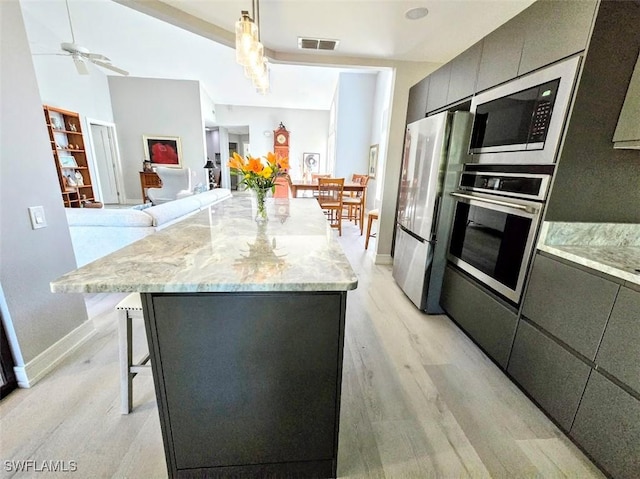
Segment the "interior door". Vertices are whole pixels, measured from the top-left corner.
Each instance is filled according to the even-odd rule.
[[[103,203],[110,204],[120,204],[120,196],[116,179],[116,168],[117,156],[115,151],[115,147],[109,126],[95,124],[91,124],[91,132],[95,157]]]

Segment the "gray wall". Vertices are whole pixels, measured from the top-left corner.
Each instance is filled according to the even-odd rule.
[[[182,168],[190,167],[195,175],[194,186],[200,182],[204,185],[209,184],[203,167],[206,162],[205,134],[201,108],[200,86],[197,81],[155,79],[109,76],[109,83],[114,119],[118,129],[118,137],[123,171],[126,172],[124,179],[125,195],[128,202],[142,201],[138,171],[142,170],[142,164],[144,157],[142,135],[177,136],[181,138],[182,158]]]
[[[614,150],[612,140],[620,112],[640,48],[640,5],[636,2],[628,1],[612,2],[606,1],[601,3],[592,37],[587,52],[584,67],[553,186],[545,220],[552,221],[608,222],[640,223],[640,150]]]
[[[82,296],[75,294],[52,294],[49,290],[49,282],[76,267],[59,187],[34,70],[19,3],[13,2],[0,2],[0,147],[0,280],[10,318],[17,337],[24,362],[28,362],[87,320],[87,314]],[[48,227],[36,230],[31,229],[27,207],[41,204],[45,210]]]

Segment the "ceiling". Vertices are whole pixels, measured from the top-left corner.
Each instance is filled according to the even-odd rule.
[[[314,109],[329,109],[340,71],[353,70],[375,73],[377,68],[394,66],[399,61],[444,63],[452,58],[531,4],[534,0],[261,0],[259,4],[261,37],[270,57],[271,92],[266,95],[257,94],[235,60],[233,29],[242,9],[253,13],[251,0],[68,0],[76,42],[92,51],[108,56],[114,65],[129,71],[132,76],[143,77],[200,80],[215,104]],[[32,53],[37,54],[38,61],[73,62],[69,57],[47,54],[60,53],[60,42],[71,42],[71,32],[64,0],[20,0]],[[297,36],[339,40],[338,50],[331,52],[304,51],[297,48]],[[424,18],[412,21],[404,18],[407,9],[425,5],[430,13]]]

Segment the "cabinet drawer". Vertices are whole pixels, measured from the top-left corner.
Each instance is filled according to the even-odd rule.
[[[601,375],[597,371],[593,371],[589,380],[574,423],[570,434],[599,465],[615,479],[637,479],[640,475],[640,401],[627,393]]]
[[[640,293],[622,286],[617,298],[601,344],[596,357],[596,362],[600,368],[605,370],[636,391],[640,394]]]
[[[561,425],[567,432],[570,428],[589,377],[590,367],[567,350],[543,334],[525,321],[520,320],[507,371],[538,403],[541,407]]]
[[[598,345],[601,339],[618,290],[619,285],[608,280],[538,254],[536,254],[529,284],[524,301],[523,314],[529,319],[589,359],[594,360]]]
[[[511,311],[452,268],[447,266],[445,273],[440,302],[442,307],[485,351],[492,358],[503,368],[506,367],[514,336],[517,317],[515,313]]]

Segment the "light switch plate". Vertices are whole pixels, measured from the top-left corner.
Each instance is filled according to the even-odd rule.
[[[43,228],[47,226],[44,210],[43,206],[34,206],[28,208],[32,226],[33,230]]]

